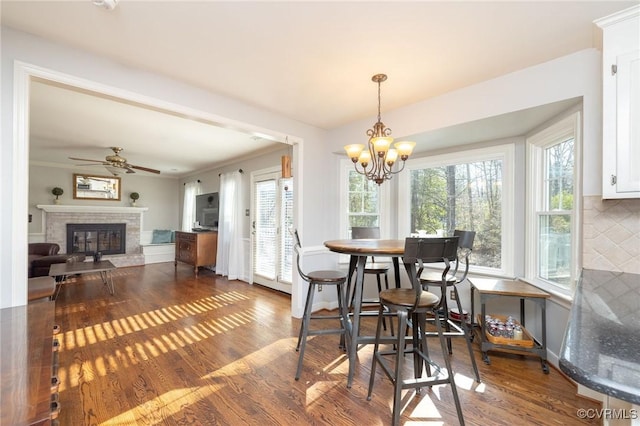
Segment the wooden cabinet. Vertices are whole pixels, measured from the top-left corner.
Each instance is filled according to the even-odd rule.
[[[35,302],[24,306],[0,309],[0,335],[2,339],[0,371],[0,425],[46,425],[55,424],[59,408],[57,400],[58,385],[57,372],[58,354],[57,356],[58,342],[54,337],[55,301]]]
[[[175,241],[175,265],[177,268],[177,262],[183,262],[193,266],[196,277],[198,276],[198,268],[201,266],[215,265],[217,253],[217,232],[185,232],[177,231]]]
[[[637,163],[640,156],[640,86],[640,15],[640,6],[635,6],[594,22],[602,28],[603,48],[603,198],[640,198],[640,168]]]

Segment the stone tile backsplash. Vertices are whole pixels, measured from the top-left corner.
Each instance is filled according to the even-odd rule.
[[[640,199],[608,200],[602,200],[600,196],[588,196],[583,198],[583,267],[590,269],[606,270],[640,274]]]

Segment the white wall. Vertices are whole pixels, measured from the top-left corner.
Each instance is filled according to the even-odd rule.
[[[21,128],[14,125],[24,120],[19,109],[15,110],[14,83],[21,75],[16,71],[17,61],[41,68],[43,72],[53,71],[57,75],[65,75],[77,80],[84,80],[111,90],[115,88],[118,94],[134,95],[138,101],[148,100],[167,108],[201,114],[213,120],[268,134],[283,140],[288,136],[290,142],[299,143],[294,149],[294,174],[299,189],[295,212],[297,225],[304,232],[309,241],[320,243],[326,236],[328,216],[323,208],[330,187],[316,185],[324,176],[323,164],[330,163],[330,155],[323,145],[325,131],[287,118],[162,76],[124,67],[118,63],[11,29],[2,26],[1,38],[1,101],[2,139],[0,147],[0,194],[4,205],[12,207],[0,209],[0,308],[26,304],[28,189],[28,151],[21,137]],[[292,312],[299,316],[303,306],[303,296],[294,283],[292,302]],[[300,220],[304,215],[308,228]],[[24,87],[19,85],[16,97]],[[304,193],[314,195],[306,198]]]

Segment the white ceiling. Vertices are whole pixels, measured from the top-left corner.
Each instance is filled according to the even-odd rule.
[[[373,74],[384,72],[390,77],[382,86],[382,111],[400,107],[597,45],[599,36],[593,20],[630,6],[638,1],[537,1],[456,2],[416,1],[318,1],[255,2],[239,1],[182,2],[121,0],[113,11],[98,7],[89,0],[32,2],[3,0],[0,4],[2,24],[100,55],[127,66],[164,75],[327,130],[377,113],[377,89],[370,79]],[[176,116],[105,99],[42,84],[33,91],[32,152],[34,158],[42,147],[44,155],[31,161],[63,161],[68,156],[100,159],[109,153],[108,146],[124,146],[123,155],[133,164],[161,169],[164,174],[182,175],[205,167],[203,154],[220,153],[215,143],[220,136],[210,134],[205,123],[184,123]],[[534,127],[549,112],[527,113],[515,120],[519,128]],[[163,138],[195,145],[193,150],[181,150],[179,160],[172,149],[162,153]],[[234,146],[250,145],[248,153],[263,148],[268,142],[244,136]],[[439,140],[453,134],[448,144],[470,142],[458,128],[437,135]],[[491,137],[512,136],[498,130],[494,122],[474,123],[484,129],[493,129]],[[117,127],[104,120],[104,116],[117,121]],[[513,122],[515,117],[501,117],[502,122]],[[82,114],[84,126],[79,126],[78,114]],[[190,160],[186,151],[195,153]]]

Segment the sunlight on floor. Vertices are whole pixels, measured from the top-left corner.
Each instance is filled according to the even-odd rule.
[[[209,385],[207,386],[195,387],[172,390],[145,403],[151,405],[157,405],[162,407],[163,417],[173,415],[183,410],[187,406],[192,405],[197,401],[203,399],[225,387],[225,385]],[[117,425],[128,425],[144,419],[140,414],[136,414],[138,407],[124,412],[100,424],[112,426]]]
[[[227,365],[199,378],[208,382],[202,386],[171,390],[144,403],[140,406],[131,409],[116,416],[101,424],[106,425],[129,424],[141,420],[141,416],[138,412],[142,405],[157,405],[163,407],[163,418],[177,413],[189,406],[216,393],[227,386],[224,382],[214,384],[211,379],[225,378],[232,381],[235,375],[255,374],[255,371],[261,367],[274,363],[294,347],[295,338],[279,340]],[[323,395],[327,390],[337,386],[343,385],[343,375],[339,381],[320,382],[310,390],[313,397],[308,398],[307,404],[312,404],[318,396]],[[100,358],[95,361],[95,368],[105,372],[104,359]],[[85,373],[84,382],[87,378]]]
[[[63,340],[65,349],[70,350],[110,339],[117,336],[122,336],[150,328],[160,326],[175,321],[214,310],[237,302],[241,300],[248,300],[248,297],[236,292],[212,296],[193,302],[164,308],[136,315],[78,329],[64,333]],[[234,315],[223,318],[220,331],[226,331],[245,321],[241,318],[254,320],[252,316],[242,312]],[[77,306],[75,310],[81,310]]]
[[[255,307],[241,312],[236,312],[207,321],[198,321],[194,319],[188,326],[183,325],[194,316],[248,299],[248,297],[237,292],[230,292],[222,294],[215,295],[189,303],[163,308],[70,331],[63,334],[61,351],[72,351],[85,346],[109,341],[111,339],[135,333],[144,333],[145,330],[162,326],[169,327],[166,333],[159,336],[157,331],[155,336],[144,339],[145,335],[141,334],[136,337],[136,343],[120,348],[113,349],[113,353],[107,353],[92,360],[76,359],[68,369],[60,368],[58,372],[61,382],[61,389],[77,386],[93,379],[93,377],[107,375],[109,371],[116,371],[120,368],[125,368],[179,349],[224,333],[232,332],[239,328],[259,321],[264,312]],[[175,321],[182,321],[181,328],[176,328]]]

